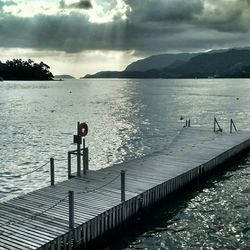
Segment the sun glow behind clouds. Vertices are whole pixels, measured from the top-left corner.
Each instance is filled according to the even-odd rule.
[[[105,0],[101,1],[92,0],[93,8],[93,9],[89,11],[89,21],[93,23],[102,23],[111,22],[118,19],[126,21],[127,17],[127,13],[131,10],[129,6],[122,0],[111,1],[110,0],[108,4]]]
[[[1,61],[5,61],[14,58],[21,58],[24,60],[31,59],[37,62],[43,61],[51,66],[51,70],[53,74],[70,74],[77,77],[81,77],[88,73],[96,73],[97,71],[110,70],[122,70],[131,62],[139,58],[130,51],[124,51],[105,49],[85,50],[75,53],[68,51],[66,52],[58,50],[35,49],[17,48],[0,48],[1,57]],[[69,16],[82,15],[89,24],[89,25],[110,23],[116,21],[121,22],[126,20],[128,11],[130,11],[129,7],[124,0],[91,0],[91,8],[84,9],[75,7],[80,1],[78,0],[67,0],[63,1],[55,0],[14,0],[15,5],[5,5],[3,11],[5,16],[15,16],[28,18],[31,20],[38,21],[37,16],[58,16]],[[103,33],[103,37],[97,38],[105,44],[105,40],[110,40],[108,30]],[[123,29],[116,29],[116,38],[118,43],[121,36],[122,38]],[[78,42],[88,44],[88,36],[85,36],[83,41],[81,38]],[[86,22],[84,26],[88,27]],[[88,32],[92,32],[91,28]],[[86,29],[86,34],[88,30]]]
[[[127,20],[127,13],[131,10],[129,6],[122,0],[91,0],[92,8],[85,9],[79,8],[71,8],[66,6],[70,6],[80,1],[72,0],[67,0],[63,1],[66,8],[62,8],[59,0],[16,0],[14,5],[8,5],[4,6],[4,13],[22,17],[32,17],[38,15],[55,15],[64,14],[68,15],[73,12],[76,12],[85,16],[89,17],[89,22],[94,23],[106,23],[111,22],[115,20]]]
[[[58,13],[58,6],[59,6],[57,1],[44,1],[34,0],[30,1],[26,0],[17,0],[15,1],[16,5],[6,6],[4,8],[4,12],[15,16],[26,17],[32,17],[36,15],[53,15]]]
[[[134,50],[138,56],[146,56],[174,51],[199,51],[213,48],[249,46],[250,28],[250,0],[162,0],[25,0],[0,0],[0,47],[3,51],[7,48],[14,48],[3,55],[8,59],[15,57],[36,59],[46,62],[53,67],[53,73],[70,73],[79,76],[89,73],[94,73],[100,70],[121,70],[134,59],[138,59],[129,52]],[[28,48],[36,54],[32,55],[28,50],[16,48]]]

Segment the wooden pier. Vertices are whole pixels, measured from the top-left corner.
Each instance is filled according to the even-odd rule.
[[[184,127],[168,148],[144,157],[96,171],[88,170],[86,175],[78,173],[74,178],[58,183],[51,181],[52,185],[13,199],[0,204],[0,249],[26,250],[31,249],[73,249],[80,245],[83,247],[122,225],[132,217],[137,215],[141,210],[147,208],[188,184],[200,178],[205,174],[236,155],[250,147],[250,132],[225,133],[221,131],[213,132],[212,128],[190,127]]]

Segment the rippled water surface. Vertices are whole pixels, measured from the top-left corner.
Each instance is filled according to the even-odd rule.
[[[180,194],[174,199],[167,200],[161,207],[149,212],[143,219],[147,222],[140,221],[135,228],[118,243],[110,247],[105,248],[110,250],[121,249],[127,250],[132,249],[200,249],[250,249],[250,211],[249,207],[250,189],[250,152],[245,158],[229,164],[227,164],[227,170],[216,175],[209,179],[197,189],[190,193]]]
[[[59,82],[0,82],[0,179],[0,201],[4,201],[13,197],[47,185],[49,180],[48,166],[30,175],[19,179],[18,175],[27,173],[47,162],[50,157],[55,157],[56,175],[57,181],[66,179],[67,169],[66,158],[68,150],[76,148],[72,143],[77,121],[87,121],[90,129],[87,141],[90,151],[90,169],[97,169],[120,162],[139,157],[167,146],[183,125],[182,116],[186,119],[191,119],[192,124],[212,126],[215,115],[225,131],[229,130],[229,119],[232,117],[239,129],[250,129],[250,80],[219,80],[215,79],[207,80],[112,80],[74,80]],[[182,197],[182,201],[171,208],[173,216],[169,217],[169,208],[163,207],[154,219],[148,222],[141,234],[125,239],[123,244],[116,247],[125,249],[250,249],[249,205],[250,187],[249,178],[250,170],[249,166],[250,156],[249,155],[240,162],[236,163],[225,172],[207,181],[199,191],[194,191],[187,197]]]

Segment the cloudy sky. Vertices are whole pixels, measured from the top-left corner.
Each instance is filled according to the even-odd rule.
[[[175,53],[189,51],[203,51],[211,49],[248,46],[250,41],[250,0],[80,0],[0,0],[0,60],[4,62],[8,59],[17,58],[25,59],[30,58],[36,61],[43,61],[51,66],[53,74],[67,73],[77,77],[103,70],[122,70],[130,62],[149,55],[170,52]]]

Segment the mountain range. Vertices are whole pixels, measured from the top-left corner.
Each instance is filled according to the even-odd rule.
[[[221,50],[215,50],[203,53],[190,53],[168,54],[155,55],[132,63],[126,67],[125,71],[102,71],[92,75],[88,74],[83,78],[250,78],[250,48],[234,48],[233,49]]]

